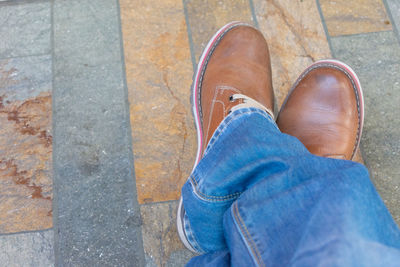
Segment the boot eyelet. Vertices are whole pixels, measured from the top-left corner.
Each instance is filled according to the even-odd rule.
[[[232,94],[229,98],[230,103],[231,102],[234,102],[234,99]]]

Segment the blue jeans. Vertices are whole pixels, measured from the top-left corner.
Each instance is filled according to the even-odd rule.
[[[265,112],[254,108],[245,108],[233,112],[223,121],[214,134],[201,160],[182,189],[182,195],[185,212],[184,225],[188,239],[192,246],[202,254],[189,261],[188,266],[330,266],[400,266],[400,231],[372,184],[367,170],[363,165],[350,161],[318,157],[310,154],[298,139],[280,132],[275,123]]]

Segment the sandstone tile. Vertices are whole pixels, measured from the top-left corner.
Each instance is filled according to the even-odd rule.
[[[0,58],[8,58],[18,56],[24,56],[36,54],[42,54],[49,53],[51,45],[50,40],[51,27],[50,14],[50,2],[43,2],[39,3],[29,3],[18,5],[10,5],[0,6],[0,34],[1,38],[0,45]]]
[[[0,233],[5,233],[52,228],[52,179],[51,175],[52,157],[51,108],[51,61],[50,56],[42,56],[0,60],[0,189]]]
[[[181,0],[154,1],[140,0],[130,1],[120,0],[127,79],[133,142],[138,199],[140,203],[149,202],[154,202],[179,199],[180,189],[191,171],[197,146],[196,137],[190,103],[192,68],[189,45],[183,7]]]
[[[278,106],[281,105],[291,86],[306,67],[315,61],[331,57],[330,50],[319,15],[317,6],[315,1],[311,0],[300,1],[284,0],[280,1],[274,0],[255,0],[254,3],[255,10],[260,29],[266,38],[269,45],[271,58],[274,91],[278,101]]]
[[[351,1],[345,0],[337,0],[333,1],[329,0],[319,0],[324,18],[330,35],[334,36],[373,32],[391,30],[392,28],[391,24],[385,10],[382,0],[355,0]]]
[[[53,239],[54,241],[53,230],[49,228],[49,230],[37,232],[33,232],[5,235],[0,236],[0,261],[2,266],[14,266],[35,267],[39,266],[44,267],[55,266],[54,258]]]
[[[176,200],[171,202],[148,204],[141,205],[142,227],[143,242],[146,255],[146,266],[182,266],[188,262],[190,258],[194,256],[194,254],[185,248],[179,239],[176,228],[176,212],[178,203]]]
[[[198,60],[202,52],[209,40],[217,30],[226,24],[232,21],[239,21],[246,22],[250,24],[253,24],[251,12],[248,0],[228,1],[230,0],[209,0],[203,1],[189,0],[185,0],[188,16],[190,28],[192,36],[193,46],[196,61]]]

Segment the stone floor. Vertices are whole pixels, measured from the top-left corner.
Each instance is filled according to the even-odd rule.
[[[97,0],[0,0],[0,262],[6,266],[183,266],[193,255],[180,243],[175,226],[175,215],[181,187],[191,170],[196,150],[196,137],[190,103],[190,87],[194,68],[205,44],[217,29],[232,20],[245,21],[259,28],[269,43],[272,60],[274,90],[279,106],[293,82],[304,68],[316,60],[333,57],[348,62],[359,75],[364,90],[366,106],[365,128],[357,160],[367,165],[373,181],[396,221],[400,225],[400,111],[398,107],[400,100],[400,5],[397,0],[316,0],[206,0]]]

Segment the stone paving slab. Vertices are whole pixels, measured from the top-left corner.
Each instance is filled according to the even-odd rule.
[[[143,0],[121,0],[121,13],[127,80],[129,94],[130,110],[138,197],[139,203],[145,203],[165,201],[178,199],[180,195],[180,189],[191,171],[197,147],[196,138],[190,102],[190,89],[192,73],[189,44],[182,0],[155,1]]]
[[[51,52],[51,47],[50,38],[51,32],[50,9],[50,2],[41,2],[39,3],[27,3],[19,5],[1,5],[0,8],[0,58],[6,58],[39,54],[47,54]]]
[[[330,36],[334,36],[354,34],[370,32],[385,31],[392,29],[390,21],[386,13],[382,0],[337,0],[333,1],[329,0],[319,0]]]
[[[51,59],[50,55],[0,59],[0,201],[0,233],[5,233],[46,229],[52,227],[52,167],[51,96],[52,84]]]
[[[0,265],[10,267],[18,267],[22,266],[27,267],[36,267],[38,266],[43,267],[54,266],[53,234],[53,229],[48,229],[50,230],[35,232],[28,232],[16,234],[4,235],[0,235]]]
[[[400,27],[400,1],[396,0],[384,0],[385,3],[386,1],[386,6],[389,10],[389,12],[393,21],[394,27],[394,32],[399,36],[397,36],[400,42],[400,37],[399,33]]]
[[[232,21],[242,21],[254,25],[254,23],[250,7],[248,0],[238,0],[234,1],[226,0],[209,0],[205,1],[189,0],[184,0],[187,14],[187,22],[190,28],[190,32],[191,34],[193,47],[192,48],[196,65],[203,51],[209,40],[219,28]]]
[[[54,0],[54,29],[54,104],[54,202],[55,242],[56,264],[62,266],[144,266],[144,255],[141,232],[141,219],[137,199],[134,175],[127,95],[123,69],[122,40],[120,33],[119,8],[117,1],[103,0],[96,1],[86,0]]]
[[[283,0],[279,1],[271,0],[254,0],[254,7],[256,16],[260,29],[265,36],[269,45],[272,67],[273,85],[279,108],[292,85],[304,69],[315,61],[332,57],[330,51],[318,10],[317,5],[315,1],[301,1]]]
[[[361,145],[365,162],[370,171],[373,180],[380,194],[396,221],[400,225],[400,166],[399,162],[400,150],[399,138],[400,134],[400,111],[399,107],[400,99],[400,84],[399,80],[400,60],[400,46],[392,31],[332,38],[332,46],[336,57],[350,64],[359,76],[363,88],[365,101],[365,122]]]
[[[170,202],[146,204],[140,206],[143,223],[143,227],[142,227],[144,247],[146,255],[146,266],[182,266],[189,261],[190,258],[194,256],[194,254],[185,248],[179,239],[176,227],[176,214],[178,203],[178,201],[170,201]]]

